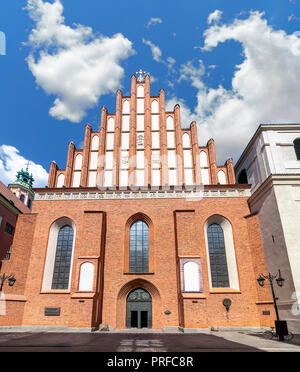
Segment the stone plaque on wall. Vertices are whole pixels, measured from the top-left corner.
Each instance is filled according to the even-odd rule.
[[[47,306],[44,310],[44,315],[47,316],[60,316],[60,312],[61,308],[47,308]]]

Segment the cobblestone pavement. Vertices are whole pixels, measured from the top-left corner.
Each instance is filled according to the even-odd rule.
[[[0,352],[16,352],[44,351],[93,352],[195,352],[218,351],[226,352],[239,351],[243,352],[247,351],[252,352],[260,350],[253,347],[231,341],[214,335],[202,334],[190,334],[134,333],[69,333],[47,332],[28,332],[24,333],[0,333]]]
[[[263,351],[272,352],[300,352],[300,340],[291,343],[266,340],[259,335],[247,332],[221,331],[212,334],[204,333],[196,333],[190,334],[184,333],[161,333],[155,332],[149,333],[117,332],[73,333],[51,332],[0,332],[0,352],[52,352],[152,352],[259,352]]]
[[[217,336],[229,341],[240,343],[248,346],[249,347],[253,347],[257,348],[262,351],[271,352],[300,352],[300,335],[295,335],[293,340],[289,342],[285,341],[280,343],[278,340],[269,340],[265,339],[261,333],[253,333],[245,331],[241,332],[242,331],[232,332],[222,331],[220,332],[216,332]]]

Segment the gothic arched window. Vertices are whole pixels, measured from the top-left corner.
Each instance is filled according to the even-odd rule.
[[[212,223],[207,229],[207,234],[209,254],[210,265],[211,275],[212,287],[229,287],[229,279],[227,263],[225,245],[223,229],[220,225],[216,223]]]
[[[56,249],[55,261],[53,273],[52,284],[51,289],[68,289],[69,283],[69,279],[71,262],[73,245],[74,232],[72,227],[68,225],[64,225],[66,226],[61,227],[58,233]]]
[[[294,147],[296,154],[297,160],[300,160],[300,138],[296,138],[298,139],[295,139],[293,143],[294,143]]]
[[[129,259],[129,272],[141,273],[145,272],[149,272],[149,228],[147,224],[142,220],[138,220],[131,225],[130,230],[130,236]]]

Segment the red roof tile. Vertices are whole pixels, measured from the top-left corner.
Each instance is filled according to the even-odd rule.
[[[18,209],[23,213],[31,213],[31,210],[19,199],[18,199],[12,191],[0,181],[0,194],[2,194],[6,199],[11,200]]]

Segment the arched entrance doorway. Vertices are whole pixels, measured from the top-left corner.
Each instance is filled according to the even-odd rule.
[[[137,288],[130,292],[127,298],[126,305],[126,328],[152,328],[152,299],[150,294],[145,290],[141,288]]]

